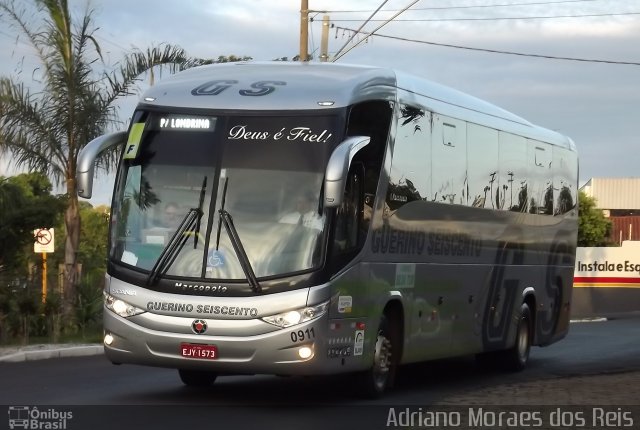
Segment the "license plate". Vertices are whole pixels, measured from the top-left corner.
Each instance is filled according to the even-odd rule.
[[[201,359],[217,359],[218,357],[217,345],[195,344],[182,343],[180,346],[181,352],[182,357],[188,358]]]

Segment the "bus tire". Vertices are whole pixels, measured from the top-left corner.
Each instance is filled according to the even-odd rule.
[[[212,372],[195,370],[179,369],[178,372],[181,380],[186,386],[193,387],[208,387],[212,385],[217,378],[217,374]]]
[[[363,396],[370,399],[379,398],[389,389],[392,387],[394,382],[399,358],[400,342],[397,327],[394,325],[399,323],[389,319],[385,314],[380,321],[375,343],[373,362],[371,368],[364,372],[358,374],[358,385]]]
[[[521,371],[526,367],[529,357],[532,338],[532,318],[529,306],[524,302],[520,308],[515,343],[513,347],[505,351],[501,351],[500,358],[503,366],[506,370],[515,371]]]

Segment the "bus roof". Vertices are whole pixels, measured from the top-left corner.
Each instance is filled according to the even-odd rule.
[[[281,109],[285,110],[318,109],[324,108],[318,102],[333,102],[333,105],[324,105],[325,108],[344,107],[362,100],[379,99],[383,96],[391,100],[395,100],[395,76],[392,70],[362,66],[338,65],[331,63],[274,62],[244,62],[217,64],[192,68],[166,78],[151,88],[144,94],[144,98],[150,97],[156,99],[153,105],[213,109],[262,110]],[[240,90],[258,91],[251,86],[261,82],[274,86],[276,90],[267,97],[248,97],[240,95]],[[217,85],[230,85],[227,89],[213,96],[205,94],[214,90]],[[201,95],[193,95],[195,88],[200,88]]]
[[[216,64],[192,68],[163,79],[143,93],[142,105],[196,109],[255,110],[305,110],[342,107],[368,100],[383,100],[398,101],[398,93],[404,91],[428,110],[527,137],[574,149],[573,141],[557,133],[534,125],[524,119],[490,103],[434,82],[387,68],[368,66],[328,63],[288,62],[244,62]],[[258,92],[270,86],[276,89],[267,97],[260,97]]]

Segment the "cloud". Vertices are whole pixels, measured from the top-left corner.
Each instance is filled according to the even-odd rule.
[[[640,67],[554,60],[479,52],[384,39],[376,36],[346,54],[339,62],[367,64],[395,68],[422,76],[490,101],[535,123],[567,134],[576,141],[581,155],[581,176],[637,176],[640,159],[636,127],[640,120],[638,73]],[[123,49],[142,48],[164,42],[180,45],[194,56],[216,58],[221,55],[250,56],[257,60],[296,56],[299,46],[300,2],[296,0],[272,2],[253,0],[185,0],[178,2],[160,2],[148,0],[92,0],[90,4],[96,8],[97,38],[107,53],[107,63],[119,60]],[[546,55],[640,62],[640,15],[523,20],[410,22],[398,21],[381,28],[380,33],[420,40],[474,47]],[[637,12],[637,1],[626,0],[614,2],[596,1],[530,6],[411,11],[400,15],[404,19],[422,19],[569,15]],[[381,4],[379,0],[346,1],[342,0],[310,0],[310,8],[316,11],[326,10],[336,26],[355,28]],[[11,74],[23,55],[26,61],[21,77],[29,85],[34,56],[23,43],[16,45],[12,29],[3,26],[0,35],[0,75]],[[310,50],[318,52],[322,13],[312,12]],[[329,36],[329,50],[334,53],[347,40],[334,27]],[[473,5],[469,2],[418,2],[415,8]],[[390,0],[384,8],[399,10],[410,1]],[[71,0],[72,7],[79,13],[86,7],[86,0]],[[364,29],[371,30],[382,23],[369,23]],[[345,10],[361,10],[357,13],[338,12]],[[353,22],[337,21],[341,19],[357,19]],[[380,16],[391,16],[394,12],[385,12]]]

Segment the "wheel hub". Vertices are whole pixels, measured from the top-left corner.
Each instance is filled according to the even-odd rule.
[[[391,365],[392,347],[391,341],[383,335],[379,334],[377,339],[375,348],[373,372],[376,385],[383,387],[387,381]]]

